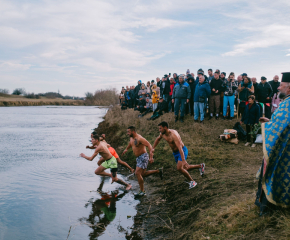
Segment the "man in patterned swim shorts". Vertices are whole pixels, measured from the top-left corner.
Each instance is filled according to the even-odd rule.
[[[98,154],[102,155],[100,156],[106,160],[95,170],[95,174],[97,175],[104,176],[108,176],[112,178],[112,183],[116,182],[122,185],[126,186],[126,190],[130,190],[132,186],[129,184],[117,178],[117,162],[116,158],[112,155],[108,149],[107,144],[100,141],[100,137],[96,134],[95,134],[91,137],[93,146],[97,146],[94,153],[91,157],[86,156],[85,154],[81,153],[80,156],[90,161],[92,161]],[[104,171],[109,168],[110,168],[111,172],[111,174],[110,174]]]
[[[147,171],[147,167],[149,162],[152,163],[154,162],[153,158],[152,147],[150,143],[144,138],[140,135],[136,133],[135,127],[132,126],[127,129],[127,134],[129,135],[130,139],[129,143],[127,147],[122,154],[123,155],[132,147],[133,152],[136,157],[136,162],[137,162],[135,174],[136,174],[140,188],[140,192],[134,196],[138,197],[145,196],[146,194],[144,188],[144,182],[143,178],[156,173],[159,173],[161,179],[163,179],[163,169],[161,168],[157,170],[151,170]],[[147,147],[150,153],[150,159],[146,150],[146,146]]]

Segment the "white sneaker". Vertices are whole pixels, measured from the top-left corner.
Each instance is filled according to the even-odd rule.
[[[248,142],[244,145],[246,146],[250,145],[250,142]]]
[[[253,149],[256,145],[257,144],[252,144],[251,146]]]
[[[190,183],[189,181],[189,189],[190,189],[194,188],[197,184],[195,181],[191,181]]]

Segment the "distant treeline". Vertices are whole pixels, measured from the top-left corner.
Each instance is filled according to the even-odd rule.
[[[49,99],[53,99],[57,98],[66,99],[83,100],[85,100],[86,99],[81,97],[77,97],[66,95],[64,96],[59,93],[53,92],[40,93],[36,94],[32,92],[33,93],[26,92],[24,88],[16,88],[12,93],[12,95],[20,95],[30,99],[39,99],[42,97],[48,98]],[[0,93],[9,95],[9,90],[7,89],[0,89]]]
[[[86,105],[92,105],[105,106],[114,105],[120,102],[117,94],[117,90],[114,88],[112,89],[107,89],[103,90],[103,89],[95,91],[95,93],[94,94],[90,92],[85,93],[86,97],[85,102]]]

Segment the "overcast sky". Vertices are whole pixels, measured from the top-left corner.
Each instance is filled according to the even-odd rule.
[[[205,70],[209,68],[218,69],[227,73],[233,71],[238,75],[245,72],[251,77],[265,76],[271,80],[276,73],[281,77],[281,72],[290,71],[290,0],[252,1],[220,0],[212,1],[204,0],[152,1],[82,0],[72,1],[46,0],[0,0],[0,88],[7,88],[11,92],[16,88],[25,88],[27,92],[38,92],[59,91],[64,95],[84,96],[84,92],[113,87],[120,88],[127,85],[135,85],[139,79],[146,82],[166,73],[185,73],[187,69],[195,73],[200,67]]]

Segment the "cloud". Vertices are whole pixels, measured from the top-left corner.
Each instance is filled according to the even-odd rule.
[[[28,64],[24,64],[12,62],[0,62],[0,69],[3,71],[12,71],[21,70],[25,71],[23,70],[27,70],[33,65]]]

